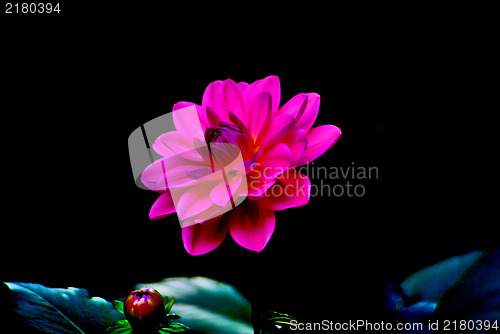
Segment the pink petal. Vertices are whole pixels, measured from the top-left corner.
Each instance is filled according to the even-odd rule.
[[[289,148],[286,144],[280,143],[263,152],[259,158],[259,164],[256,168],[260,173],[259,180],[271,180],[275,178],[279,175],[286,171],[291,165],[291,153]]]
[[[142,174],[141,179],[147,187],[153,190],[165,190],[165,183],[168,183],[168,187],[173,187],[186,186],[199,178],[200,174],[198,170],[204,167],[208,167],[204,161],[200,163],[187,159],[181,155],[173,155],[169,157],[160,159],[154,162],[145,169]],[[209,180],[206,176],[204,180]]]
[[[212,107],[208,106],[206,108],[207,121],[208,120],[210,126],[219,126],[220,121],[221,123],[221,118],[213,111]]]
[[[167,189],[167,191],[161,194],[152,206],[150,210],[149,217],[153,220],[163,218],[171,214],[176,212],[175,207],[170,193]]]
[[[187,159],[200,162],[203,161],[203,157],[200,154],[195,144],[194,137],[190,133],[177,131],[171,131],[163,134],[158,137],[153,145],[155,152],[165,157],[170,157],[174,155],[178,155],[182,156]]]
[[[300,93],[295,96],[279,109],[278,115],[284,114],[288,114],[297,119],[295,127],[304,129],[306,132],[310,130],[316,119],[319,111],[320,100],[320,96],[315,93]],[[305,108],[302,109],[303,103],[307,100]]]
[[[316,119],[319,111],[320,103],[320,96],[315,93],[308,93],[307,96],[307,104],[304,111],[303,111],[302,115],[298,115],[297,119],[296,128],[303,128],[306,132],[310,130]]]
[[[307,134],[308,143],[306,148],[300,159],[297,163],[297,167],[298,166],[304,165],[314,160],[325,152],[331,147],[332,147],[341,135],[341,131],[338,127],[331,125],[323,125],[314,128],[310,130]]]
[[[248,117],[248,113],[247,112],[246,107],[240,87],[235,82],[230,79],[225,81],[225,93],[227,112],[231,111],[235,115],[241,120],[247,121]]]
[[[258,172],[257,176],[252,175],[253,171],[247,177],[248,187],[248,191],[247,196],[250,198],[255,200],[263,197],[268,189],[276,182],[274,179],[266,180],[261,181],[260,176],[263,173]]]
[[[196,110],[197,110],[199,119],[202,127],[203,132],[208,125],[209,127],[209,125],[206,114],[205,108],[199,105],[198,105],[191,102],[181,101],[173,105],[173,111],[191,106],[195,106]]]
[[[258,201],[247,200],[242,204],[230,212],[228,216],[230,234],[235,241],[240,245],[245,248],[258,252],[262,251],[264,249],[271,237],[275,227],[275,216],[273,211],[266,208],[262,205],[258,205]]]
[[[290,149],[291,153],[292,165],[293,167],[298,162],[307,146],[308,141],[307,138],[306,133],[303,129],[299,128],[300,129],[295,129],[291,131],[287,134],[285,138],[283,138],[282,143],[286,144]]]
[[[269,92],[271,96],[272,104],[272,114],[274,115],[278,110],[280,102],[281,92],[279,77],[271,75],[263,79],[256,81],[244,90],[244,94],[248,105],[251,105],[257,96],[259,94],[263,92]]]
[[[225,207],[229,204],[230,204],[230,200],[229,193],[227,187],[228,185],[224,182],[219,182],[211,191],[209,196],[213,203],[217,204],[218,206]]]
[[[299,93],[293,97],[288,101],[278,110],[277,114],[279,115],[284,114],[288,114],[295,118],[296,118],[300,109],[304,102],[307,97],[307,94],[303,93]]]
[[[236,84],[239,86],[239,87],[242,93],[243,92],[248,88],[246,87],[248,87],[251,85],[245,82],[240,82]]]
[[[195,188],[189,189],[183,194],[179,198],[176,205],[177,213],[181,221],[197,215],[206,210],[212,206],[212,202],[207,192],[205,186],[200,188]]]
[[[174,166],[170,167],[165,163],[165,175],[169,189],[178,191],[187,190],[187,188],[195,187],[206,190],[211,189],[212,183],[214,184],[218,181],[218,176],[212,172],[211,167],[202,167],[194,165],[188,165]],[[180,192],[176,194],[180,197]]]
[[[241,132],[241,135],[237,136],[237,143],[244,157],[248,159],[252,156],[254,152],[253,153],[254,144],[249,132],[245,124],[230,111],[229,114],[230,119],[238,128]]]
[[[242,92],[242,85],[236,83],[230,79],[223,81],[216,81],[211,83],[206,89],[202,99],[202,107],[210,107],[212,111],[216,114],[221,121],[228,122],[229,120],[229,111],[232,112],[245,122],[247,115],[245,101]],[[213,124],[211,125],[218,126],[218,124]]]
[[[201,177],[200,169],[207,166],[203,163],[194,162],[179,155],[172,155],[171,157],[159,159],[155,161],[147,167],[145,169],[141,175],[141,180],[144,185],[150,189],[156,191],[163,191],[168,187],[184,187],[196,181],[197,178]],[[205,180],[209,180],[209,177],[205,176]]]
[[[151,164],[142,172],[141,176],[141,180],[144,185],[148,188],[154,191],[164,191],[168,186],[163,167],[162,166],[162,159],[159,159]]]
[[[219,80],[209,84],[205,91],[203,95],[202,102],[202,106],[206,108],[210,107],[220,120],[227,122],[229,119],[227,113],[226,101],[224,94],[224,82]]]
[[[236,207],[243,203],[244,201],[248,196],[248,185],[246,181],[246,175],[245,177],[239,176],[231,177],[229,174],[229,181],[230,189],[233,199],[233,203]],[[230,179],[233,178],[233,180]]]
[[[172,132],[163,133],[162,135],[158,136],[154,143],[153,143],[152,147],[156,153],[164,157],[168,157],[173,156],[177,154],[165,141],[161,141],[159,140],[160,138],[168,133],[173,133],[176,131],[172,131]],[[185,145],[187,145],[186,142]],[[173,135],[168,135],[171,136]]]
[[[259,148],[265,148],[273,145],[281,141],[290,131],[293,128],[295,120],[291,115],[285,114],[281,114],[272,118],[270,122],[267,125],[264,131],[260,133],[256,143]]]
[[[292,169],[277,178],[277,182],[269,189],[261,200],[262,204],[267,208],[274,211],[282,210],[294,207],[299,207],[308,203],[310,195],[311,183],[308,177]]]
[[[207,253],[218,247],[222,242],[227,234],[228,228],[228,224],[224,222],[224,220],[218,219],[206,224],[196,224],[182,228],[182,235],[184,247],[188,253],[194,256]]]
[[[274,183],[277,176],[285,172],[291,165],[291,155],[290,150],[287,145],[280,143],[265,151],[258,158],[259,161],[253,169],[247,173],[248,193],[248,197],[255,199],[261,198],[264,194]]]
[[[173,121],[177,132],[188,138],[191,138],[191,146],[193,150],[195,148],[193,144],[193,138],[196,138],[200,140],[204,140],[204,131],[200,122],[197,109],[195,106],[189,106],[189,107],[178,109],[173,110]]]
[[[272,98],[270,92],[262,92],[257,95],[252,106],[247,128],[250,134],[254,139],[258,138],[259,132],[263,131],[266,125],[270,122],[271,118]]]
[[[201,167],[197,166],[197,168],[190,168],[184,169],[185,175],[191,179],[196,180],[207,177],[214,173],[214,169],[211,167]]]
[[[209,224],[212,220],[216,219],[232,208],[229,204],[227,208],[221,208],[220,206],[213,204],[212,206],[197,215],[180,222],[181,224],[181,228],[189,226],[196,224]]]

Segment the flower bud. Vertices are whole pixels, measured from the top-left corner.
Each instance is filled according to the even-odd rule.
[[[158,325],[165,313],[165,302],[163,296],[156,290],[152,288],[142,288],[129,293],[124,302],[124,313],[131,326],[134,328],[153,328]]]

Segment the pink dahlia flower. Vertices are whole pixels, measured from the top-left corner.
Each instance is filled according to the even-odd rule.
[[[140,178],[148,188],[162,193],[150,209],[150,219],[159,219],[176,212],[180,219],[191,222],[182,226],[182,236],[185,249],[192,255],[200,255],[212,251],[224,240],[228,232],[239,245],[257,252],[262,251],[270,239],[275,227],[275,211],[302,206],[308,203],[310,194],[310,179],[293,169],[313,161],[329,149],[338,139],[341,133],[340,129],[332,125],[313,126],[319,112],[320,96],[315,93],[300,93],[280,107],[280,83],[278,76],[270,76],[250,84],[243,82],[236,83],[230,79],[212,82],[204,92],[201,105],[188,102],[177,102],[173,108],[173,120],[177,130],[158,136],[152,148],[163,157],[146,168]],[[201,180],[211,191],[184,190],[179,196],[178,189]],[[220,177],[213,176],[214,171],[221,168],[225,171],[222,183]],[[193,115],[186,117],[190,113],[181,111],[191,110]]]

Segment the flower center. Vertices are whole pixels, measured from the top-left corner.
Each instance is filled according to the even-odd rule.
[[[209,127],[211,128],[207,128],[205,134],[205,140],[207,144],[207,145],[215,141],[222,135],[222,131],[220,128],[216,127]]]
[[[209,147],[209,144],[215,142],[222,143],[237,144],[237,136],[242,133],[234,124],[227,123],[220,121],[218,127],[214,126],[206,128],[205,135],[205,141]]]

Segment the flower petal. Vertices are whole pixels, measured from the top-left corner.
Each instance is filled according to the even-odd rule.
[[[182,237],[184,246],[187,252],[193,256],[205,254],[217,248],[222,242],[227,234],[228,228],[228,224],[222,219],[218,219],[206,224],[196,224],[182,228]]]
[[[167,189],[167,191],[161,194],[152,206],[150,210],[149,217],[153,220],[163,218],[171,214],[176,212],[175,207],[170,193]]]
[[[274,179],[265,180],[261,180],[258,175],[256,176],[257,171],[253,171],[247,176],[248,184],[248,191],[247,196],[254,200],[262,198],[265,194],[268,189],[276,182]]]
[[[310,195],[311,183],[308,177],[292,169],[277,178],[277,182],[269,189],[261,200],[262,204],[267,208],[274,211],[282,210],[294,207],[299,207],[308,203]]]
[[[210,107],[212,111],[216,114],[221,121],[228,122],[229,118],[228,118],[224,87],[225,85],[223,81],[218,80],[209,84],[204,93],[202,100],[202,106],[205,108]],[[212,124],[213,126],[218,125],[216,124]]]
[[[197,148],[195,139],[197,137],[194,137],[188,133],[184,132],[176,131],[172,131],[163,134],[158,137],[153,145],[152,145],[155,152],[165,157],[171,157],[177,154],[178,155],[190,160],[200,162],[204,160]]]
[[[331,125],[323,125],[314,128],[310,130],[307,134],[308,143],[306,148],[300,159],[297,163],[297,167],[298,166],[304,165],[314,160],[325,152],[331,147],[332,147],[341,135],[341,131],[338,127]]]
[[[288,114],[295,118],[296,118],[296,122],[295,127],[304,129],[306,132],[310,130],[316,119],[319,111],[320,101],[320,96],[316,93],[300,93],[295,96],[279,109],[278,115],[284,114]],[[306,102],[305,109],[303,103]]]
[[[293,97],[282,106],[277,113],[279,115],[284,114],[288,114],[295,118],[296,118],[299,111],[304,101],[307,96],[307,94],[303,93],[299,93]]]
[[[275,216],[273,211],[266,208],[257,201],[247,200],[228,214],[229,228],[232,238],[240,245],[245,248],[258,252],[260,252],[264,249],[271,237],[275,227]]]
[[[202,164],[198,164],[181,156],[175,155],[168,158],[163,158],[155,161],[146,168],[141,175],[141,182],[148,188],[155,191],[163,191],[167,188],[184,188],[196,182],[196,180],[202,177],[200,169],[206,167]],[[209,181],[213,180],[210,174],[206,173],[204,177],[204,181]]]
[[[240,82],[238,83],[237,84],[242,92],[243,92],[247,89],[246,88],[250,86],[251,85],[246,82]]]
[[[197,108],[193,105],[187,107],[173,110],[173,121],[177,132],[188,138],[191,138],[191,148],[194,149],[193,138],[196,138],[200,140],[204,140],[204,130],[201,125],[199,116]]]
[[[224,182],[220,182],[214,186],[209,195],[213,203],[225,209],[230,210],[232,205],[230,197],[232,197],[232,201],[241,196],[247,196],[248,189],[247,191],[246,183],[242,186],[242,184],[244,173],[234,171],[225,169],[218,172],[220,176],[220,173],[226,173]],[[227,183],[225,182],[227,179]]]
[[[246,107],[240,87],[233,80],[229,79],[225,81],[225,85],[224,87],[225,91],[226,105],[229,118],[229,111],[235,114],[238,118],[243,120],[247,120],[248,114],[246,110]]]
[[[211,190],[209,195],[212,202],[224,208],[225,207],[229,204],[230,204],[230,199],[229,195],[228,186],[225,182],[220,182]]]
[[[305,108],[301,114],[297,115],[296,128],[303,128],[306,132],[310,130],[316,119],[319,111],[320,103],[320,96],[315,93],[307,93],[307,104]]]
[[[165,175],[164,168],[162,163],[163,159],[160,159],[155,161],[151,164],[142,172],[141,176],[141,180],[144,185],[148,188],[154,191],[165,191],[168,186],[168,182]]]
[[[192,188],[188,189],[186,192],[179,196],[176,205],[177,213],[181,221],[182,221],[199,214],[212,206],[212,202],[208,194],[207,189],[213,189],[208,185],[204,187]]]
[[[269,92],[271,96],[272,104],[272,114],[274,115],[278,110],[280,102],[281,93],[280,82],[277,76],[272,75],[262,79],[254,82],[244,90],[244,94],[248,105],[252,105],[257,95],[263,92]]]
[[[293,128],[295,120],[291,115],[285,114],[279,114],[281,115],[274,116],[267,125],[264,132],[260,133],[256,143],[259,148],[263,149],[273,145],[281,141],[286,135]]]
[[[249,119],[247,127],[250,134],[254,139],[257,139],[260,132],[263,132],[263,130],[270,121],[272,116],[271,114],[272,108],[272,98],[270,92],[262,92],[257,95],[252,106],[251,111],[250,119]]]
[[[223,214],[231,209],[230,205],[226,208],[222,208],[214,203],[212,206],[197,215],[180,222],[182,227],[180,228],[190,226],[196,224],[207,224],[211,222],[215,219],[219,219],[218,217],[222,216]]]
[[[210,126],[209,125],[206,114],[206,109],[201,106],[193,103],[191,102],[181,101],[173,105],[173,111],[191,106],[195,107],[197,111],[199,120],[202,127],[203,132],[204,131],[206,127]]]
[[[244,86],[237,84],[232,79],[228,79],[224,81],[216,81],[209,84],[203,96],[202,103],[203,108],[210,107],[220,120],[225,122],[229,122],[229,111],[233,112],[237,116],[244,121],[247,120],[246,106],[242,91],[244,90]],[[211,124],[214,126],[218,126],[218,124]]]
[[[307,138],[306,133],[303,129],[299,128],[291,131],[283,138],[282,143],[286,144],[289,148],[291,153],[292,167],[298,162],[306,148],[308,142]]]
[[[262,180],[271,180],[275,178],[279,175],[285,172],[291,165],[291,153],[289,148],[286,144],[280,143],[264,151],[259,158],[259,165],[255,169],[260,172],[259,179]]]

